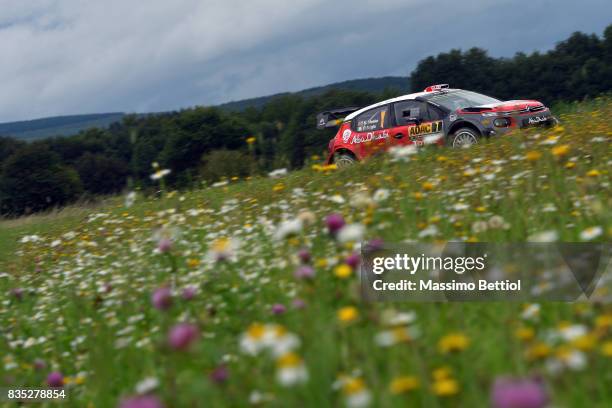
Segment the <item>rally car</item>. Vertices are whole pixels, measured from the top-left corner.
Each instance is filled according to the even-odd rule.
[[[362,108],[347,108],[323,112],[317,115],[317,127],[321,129],[339,126],[337,134],[329,143],[327,164],[336,163],[339,167],[351,164],[381,150],[396,146],[404,146],[411,145],[422,146],[430,144],[445,145],[457,148],[469,146],[478,142],[480,138],[500,135],[514,129],[519,129],[537,126],[552,126],[558,122],[545,105],[536,100],[519,100],[503,101],[471,91],[451,88],[446,84],[428,86],[423,92],[410,94],[387,100]]]

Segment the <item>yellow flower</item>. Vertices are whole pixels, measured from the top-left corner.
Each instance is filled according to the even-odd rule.
[[[429,191],[434,189],[434,185],[430,182],[425,182],[421,184],[423,185],[422,186],[423,190]]]
[[[251,136],[246,139],[247,144],[251,145],[251,144],[255,143],[256,139],[254,136]]]
[[[523,341],[527,341],[531,340],[535,336],[535,332],[533,328],[529,327],[519,327],[515,332],[515,337]]]
[[[544,358],[548,356],[551,352],[551,347],[544,343],[540,342],[535,344],[528,349],[527,348],[526,355],[527,359],[532,361]]]
[[[277,361],[277,365],[279,368],[283,368],[299,366],[302,362],[301,358],[296,354],[291,352],[287,353],[286,353],[280,357]]]
[[[612,313],[607,313],[609,314],[605,314],[598,316],[595,320],[595,327],[603,329],[607,328],[612,327]]]
[[[572,346],[578,349],[583,351],[587,351],[592,350],[595,346],[597,342],[597,337],[592,334],[586,334],[577,338],[572,341]]]
[[[187,260],[187,265],[192,268],[198,267],[200,264],[200,260],[195,258],[191,258]]]
[[[569,161],[565,164],[565,168],[570,169],[574,168],[576,165],[576,163],[571,161]]]
[[[279,192],[284,190],[285,188],[284,184],[280,183],[277,184],[273,186],[273,191],[275,192]]]
[[[601,350],[602,354],[607,357],[612,357],[612,341],[608,341],[602,344]]]
[[[423,194],[420,192],[415,192],[414,191],[413,196],[416,200],[419,200],[423,198]]]
[[[351,276],[352,272],[352,268],[348,265],[344,263],[342,264],[337,266],[334,270],[334,275],[339,278],[341,279],[345,279]]]
[[[588,172],[585,174],[589,177],[597,177],[601,175],[601,174],[597,169],[593,169]]]
[[[451,368],[447,366],[443,366],[443,367],[438,368],[433,371],[432,376],[435,381],[440,381],[451,377],[452,372]]]
[[[400,376],[402,377],[397,377],[390,382],[389,389],[390,393],[395,395],[405,393],[416,389],[419,387],[420,383],[418,378],[414,376]]]
[[[337,315],[338,320],[343,323],[349,323],[353,322],[357,320],[359,316],[358,310],[354,307],[352,306],[348,306],[342,308],[338,310]]]
[[[459,386],[456,380],[449,378],[438,381],[435,381],[432,386],[432,390],[436,395],[445,397],[446,396],[451,396],[457,394],[459,391]]]
[[[462,351],[468,347],[470,342],[469,338],[465,335],[461,333],[452,333],[443,337],[438,343],[438,347],[441,352],[445,353]]]
[[[570,149],[569,145],[565,144],[564,145],[556,146],[551,149],[552,154],[556,157],[560,158],[565,156],[569,153]]]
[[[538,160],[542,157],[542,153],[538,151],[530,151],[526,153],[525,158],[527,161],[531,161],[534,162]]]
[[[438,156],[436,159],[437,161],[442,162],[447,161],[447,157],[445,156]]]

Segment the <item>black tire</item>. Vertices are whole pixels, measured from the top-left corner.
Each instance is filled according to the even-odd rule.
[[[451,147],[456,148],[468,147],[479,142],[480,137],[480,133],[471,128],[467,127],[463,127],[458,129],[452,134],[448,136],[447,141],[447,145]]]
[[[347,167],[353,165],[358,162],[357,161],[356,159],[353,155],[345,153],[336,153],[333,158],[333,162],[338,168],[342,168]]]

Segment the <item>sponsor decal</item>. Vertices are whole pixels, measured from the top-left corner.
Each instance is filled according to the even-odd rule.
[[[381,133],[368,132],[366,135],[355,135],[352,140],[350,144],[355,144],[366,143],[378,140],[384,139],[388,139],[389,135],[388,131],[386,130]]]
[[[437,122],[432,122],[420,124],[421,125],[416,125],[409,127],[409,135],[412,139],[414,137],[433,133],[437,133],[442,131],[442,127],[443,121],[435,121]]]
[[[543,116],[534,116],[536,117],[532,117],[528,118],[528,124],[537,124],[539,123],[548,121],[548,118]]]
[[[352,134],[351,130],[349,129],[345,129],[342,135],[342,139],[344,143],[347,143],[350,138]]]

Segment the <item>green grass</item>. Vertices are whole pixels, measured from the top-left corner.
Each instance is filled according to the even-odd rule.
[[[324,217],[333,212],[342,213],[348,222],[366,225],[365,239],[380,237],[389,242],[462,240],[518,243],[537,233],[554,230],[561,241],[579,241],[584,230],[595,227],[603,231],[595,240],[611,240],[610,149],[612,104],[606,99],[568,108],[562,117],[563,127],[551,131],[522,133],[484,142],[468,150],[434,149],[412,156],[408,162],[394,162],[383,156],[342,171],[301,170],[278,180],[260,178],[202,190],[173,193],[163,199],[139,198],[134,206],[125,209],[121,197],[95,209],[70,208],[57,213],[0,223],[0,257],[4,274],[0,281],[0,319],[2,325],[0,378],[7,387],[43,386],[47,374],[54,369],[69,377],[67,406],[114,407],[144,378],[155,377],[160,385],[152,392],[169,406],[246,406],[256,390],[272,406],[334,406],[344,404],[349,387],[336,387],[341,379],[353,378],[352,389],[371,392],[373,406],[475,407],[488,405],[490,388],[497,375],[542,376],[555,406],[606,406],[612,405],[610,351],[612,311],[608,304],[542,303],[536,319],[522,318],[525,305],[508,303],[393,304],[361,302],[355,273],[347,279],[336,278],[333,268],[352,252],[350,245],[336,243],[325,231]],[[240,349],[241,336],[255,323],[275,323],[301,339],[294,351],[308,369],[308,382],[283,388],[276,380],[276,359],[265,352],[252,357]],[[386,327],[382,317],[391,310],[415,313],[419,337],[384,349],[374,339]],[[150,295],[156,288],[174,281],[178,292],[187,285],[199,288],[194,300],[186,301],[177,296],[168,312],[151,307]],[[180,320],[196,324],[201,335],[188,352],[168,349],[165,333]],[[307,282],[294,279],[298,249],[306,247],[312,252],[316,278]],[[278,241],[271,238],[280,221],[299,216],[313,220],[294,236]],[[233,262],[216,262],[208,256],[211,249],[223,237],[239,243]],[[568,324],[582,325],[589,335],[571,343],[552,342],[549,334]],[[553,374],[547,368],[570,351],[585,357],[586,366]],[[167,225],[174,241],[170,254],[155,254],[154,230]],[[413,376],[420,383],[416,389],[398,396],[389,391],[389,384],[400,376]],[[469,343],[455,352],[443,353],[438,343],[454,332]],[[472,225],[495,216],[503,217],[509,228],[473,232]],[[441,367],[450,372],[445,379],[455,381],[458,388],[448,396],[438,395],[431,387],[440,384]],[[222,363],[230,372],[225,384],[213,384],[207,376]],[[354,208],[359,190],[368,198],[387,190],[389,198]],[[354,306],[357,319],[343,323],[337,319],[338,310]],[[273,304],[284,304],[288,311],[277,316],[270,312]],[[437,233],[425,239],[418,234],[434,225]],[[41,240],[19,244],[21,237],[36,234]],[[9,293],[15,287],[26,291],[21,301]],[[307,304],[302,310],[290,306],[297,297]],[[39,357],[47,367],[37,371],[32,364]]]

